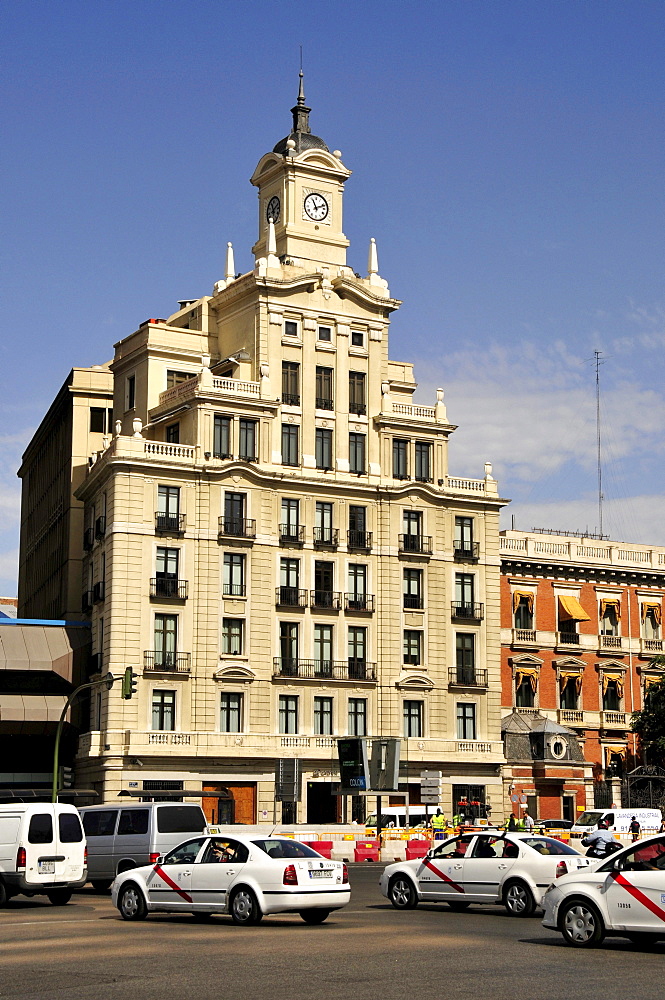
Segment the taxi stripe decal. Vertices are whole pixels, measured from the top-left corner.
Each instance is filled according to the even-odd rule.
[[[187,902],[193,902],[192,897],[178,886],[163,870],[160,865],[156,864],[153,869],[153,870],[166,884]]]
[[[640,890],[629,882],[619,871],[613,871],[609,873],[611,877],[631,895],[646,907],[660,919],[665,922],[665,910],[660,907]]]
[[[465,890],[429,861],[424,859],[423,862],[425,867],[429,869],[441,879],[455,890],[458,892],[463,894]]]

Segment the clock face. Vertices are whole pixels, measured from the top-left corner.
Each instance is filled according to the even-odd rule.
[[[280,215],[280,200],[276,195],[270,198],[267,206],[266,215],[267,222],[272,218],[272,219],[275,224],[279,221]]]
[[[308,217],[314,221],[322,221],[328,216],[329,208],[327,201],[322,195],[315,193],[311,193],[304,199],[304,208]]]

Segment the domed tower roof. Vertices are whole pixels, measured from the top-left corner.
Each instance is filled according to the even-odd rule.
[[[295,144],[294,154],[297,155],[309,149],[318,148],[329,152],[328,147],[321,138],[312,134],[309,125],[309,115],[312,109],[305,105],[303,73],[301,69],[299,75],[300,79],[297,103],[291,110],[293,117],[293,127],[291,133],[276,144],[273,149],[274,153],[285,155],[287,151],[287,143],[290,138]]]

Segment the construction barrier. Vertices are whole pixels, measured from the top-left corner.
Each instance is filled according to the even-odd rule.
[[[304,844],[317,852],[327,859],[331,859],[333,846],[333,840],[308,840],[300,842]]]
[[[354,861],[358,862],[365,861],[378,862],[381,845],[379,839],[375,840],[365,840],[356,842],[354,850]]]
[[[407,841],[405,855],[407,860],[412,860],[422,858],[427,854],[431,846],[430,840],[416,839],[412,839]]]

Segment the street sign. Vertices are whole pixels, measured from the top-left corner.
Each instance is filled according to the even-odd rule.
[[[442,772],[429,770],[420,772],[421,803],[427,805],[436,805],[441,801],[442,785]]]
[[[372,750],[370,764],[370,787],[372,791],[380,792],[387,791],[397,791],[399,787],[399,774],[400,740],[393,738],[374,738],[372,742]]]
[[[511,794],[510,798],[513,803],[517,804],[519,801],[519,795],[517,794]]]
[[[340,794],[360,794],[367,791],[369,787],[369,771],[367,751],[367,740],[363,738],[345,738],[337,741],[340,770]]]

